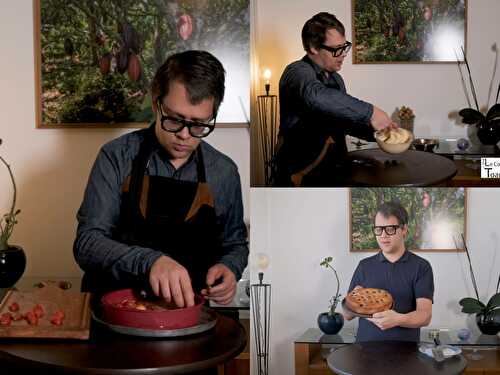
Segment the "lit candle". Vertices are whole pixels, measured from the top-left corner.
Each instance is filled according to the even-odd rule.
[[[255,263],[259,271],[258,275],[259,279],[259,283],[262,284],[264,275],[264,272],[268,267],[270,263],[270,260],[268,255],[264,253],[259,253],[256,255],[256,259]]]
[[[263,77],[265,80],[265,85],[266,95],[269,95],[270,87],[271,70],[267,68],[265,68],[263,73]]]

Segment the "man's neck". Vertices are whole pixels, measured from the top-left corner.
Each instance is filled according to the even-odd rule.
[[[176,170],[177,170],[183,166],[189,159],[190,158],[185,158],[183,159],[170,159],[169,161],[173,166]]]
[[[323,71],[326,71],[321,65],[320,61],[317,59],[316,55],[310,54],[312,53],[307,53],[308,58],[320,69]]]
[[[390,262],[393,263],[397,262],[404,254],[406,250],[405,250],[404,246],[394,252],[388,253],[383,252],[384,257]]]

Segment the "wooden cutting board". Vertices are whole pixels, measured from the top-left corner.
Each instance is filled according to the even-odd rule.
[[[29,325],[25,319],[11,322],[10,326],[0,326],[0,337],[47,338],[65,338],[80,339],[84,340],[89,338],[90,316],[90,293],[82,293],[62,289],[57,282],[45,282],[43,287],[37,287],[30,291],[21,291],[9,290],[0,303],[0,315],[7,312],[14,314],[8,310],[12,303],[17,302],[20,308],[19,312],[23,314],[32,310],[36,304],[41,304],[44,310],[44,314],[39,320],[37,325]],[[62,325],[57,326],[52,324],[50,321],[53,314],[56,310],[62,310],[65,315]]]

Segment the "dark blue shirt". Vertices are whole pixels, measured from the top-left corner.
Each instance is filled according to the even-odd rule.
[[[77,234],[74,246],[74,254],[77,262],[84,271],[108,272],[118,281],[123,277],[147,275],[151,266],[163,253],[150,248],[126,245],[115,240],[120,214],[122,185],[131,172],[132,162],[136,156],[147,129],[126,134],[104,145],[98,155],[91,172],[82,204],[77,214],[78,224]],[[207,182],[213,194],[216,214],[218,222],[223,229],[222,240],[225,255],[219,261],[232,270],[238,280],[247,264],[248,250],[246,227],[243,220],[242,194],[239,175],[236,164],[228,157],[202,141],[200,145],[203,155]],[[147,174],[167,177],[188,181],[197,181],[196,159],[195,154],[183,165],[177,169],[170,163],[166,152],[157,152],[152,155],[147,168]],[[166,236],[176,234],[165,231]]]
[[[321,151],[327,138],[331,136],[335,142],[334,150],[340,157],[347,152],[344,135],[349,134],[366,139],[373,140],[373,130],[370,124],[370,120],[373,113],[373,105],[358,99],[347,94],[343,78],[336,72],[327,72],[315,63],[307,56],[287,66],[280,79],[279,88],[280,98],[280,134],[283,138],[283,143],[278,160],[280,169],[284,169],[289,173],[293,173],[304,168],[317,158]]]
[[[393,296],[394,302],[393,310],[399,313],[405,314],[416,310],[416,298],[427,298],[433,301],[434,287],[432,267],[428,261],[409,251],[405,251],[402,257],[393,263],[389,262],[381,252],[362,260],[355,271],[349,287],[349,292],[357,285],[369,288],[378,288],[386,290]],[[414,328],[396,327],[383,331],[371,322],[360,317],[356,340],[360,342],[365,341],[381,341],[385,340],[412,341],[418,342],[420,338],[420,328]]]

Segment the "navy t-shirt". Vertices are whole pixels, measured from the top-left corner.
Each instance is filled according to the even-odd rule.
[[[405,251],[402,257],[393,263],[387,260],[382,252],[362,260],[355,271],[349,287],[349,293],[357,285],[368,288],[378,288],[386,290],[393,296],[394,302],[393,310],[400,313],[408,313],[416,310],[416,298],[427,298],[433,301],[434,287],[432,267],[428,261],[409,251]],[[413,328],[395,327],[384,331],[368,320],[360,318],[356,341],[379,341],[390,340],[419,342],[420,338],[420,328]]]

